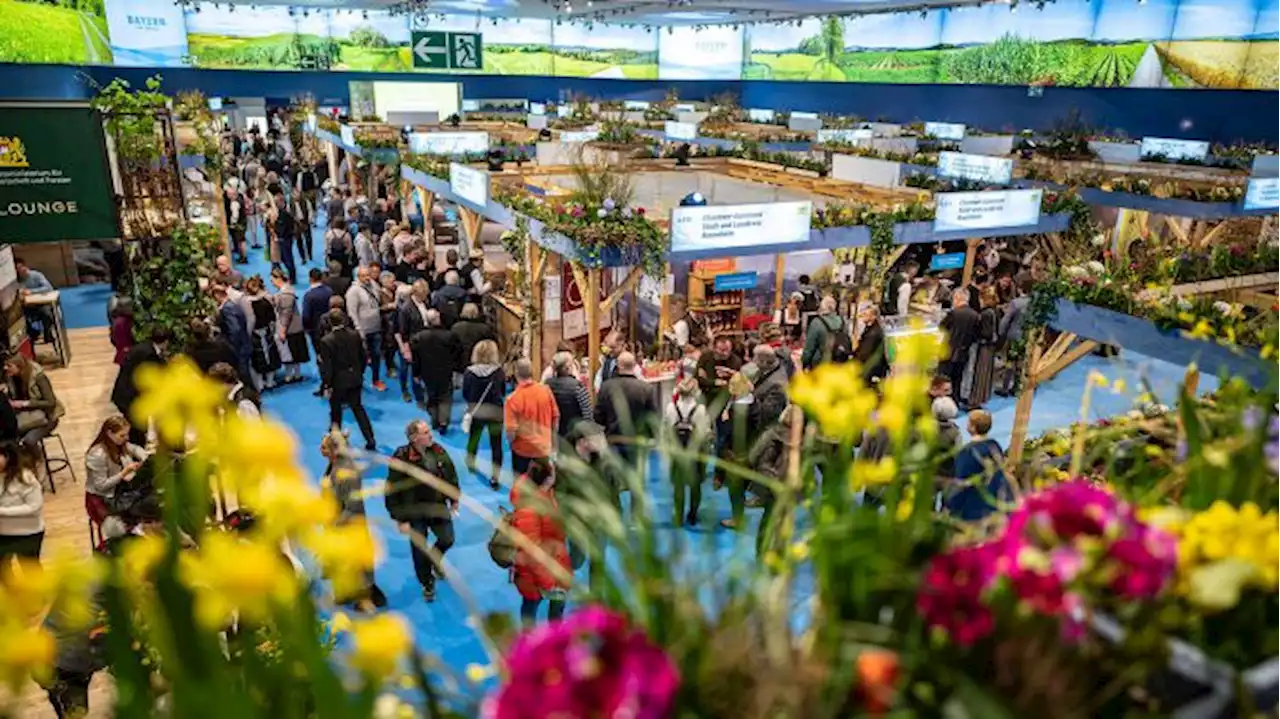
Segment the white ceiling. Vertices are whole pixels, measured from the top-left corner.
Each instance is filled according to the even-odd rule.
[[[433,0],[429,4],[430,13],[477,13],[485,16],[590,20],[597,22],[635,23],[653,25],[684,25],[765,22],[819,15],[884,12],[979,4],[982,0],[806,0],[782,2],[775,0]],[[237,5],[286,5],[338,9],[385,9],[404,4],[403,0],[234,0]]]

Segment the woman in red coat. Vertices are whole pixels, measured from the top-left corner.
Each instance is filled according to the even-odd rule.
[[[510,498],[515,509],[512,519],[512,527],[520,532],[562,567],[566,575],[572,574],[564,526],[558,514],[558,504],[554,490],[556,480],[554,472],[546,460],[536,460],[530,464],[527,474],[519,478],[512,487]],[[558,580],[553,571],[527,552],[520,550],[517,554],[514,570],[514,582],[522,598],[521,618],[526,628],[536,623],[538,609],[543,598],[549,599],[548,619],[558,621],[564,614],[568,583]]]

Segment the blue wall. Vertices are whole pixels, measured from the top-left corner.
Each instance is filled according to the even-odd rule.
[[[252,71],[127,68],[0,64],[0,99],[82,99],[93,95],[93,83],[104,85],[117,75],[137,84],[154,72],[162,73],[166,92],[197,88],[209,95],[284,98],[310,93],[323,104],[346,103],[349,80],[437,81],[462,82],[465,97],[557,99],[563,90],[603,99],[661,100],[668,89],[675,89],[683,100],[706,100],[728,91],[739,95],[741,106],[856,114],[866,118],[905,122],[923,120],[960,122],[990,130],[1049,129],[1072,109],[1078,109],[1092,125],[1137,136],[1150,135],[1230,142],[1237,140],[1276,142],[1280,114],[1276,91],[1045,88],[1042,97],[1029,97],[1025,87],[970,85],[917,85],[752,81],[659,81],[483,75],[466,76],[433,74]]]

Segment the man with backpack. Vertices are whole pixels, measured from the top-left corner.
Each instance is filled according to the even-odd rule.
[[[665,407],[664,417],[665,423],[673,432],[677,444],[685,452],[696,456],[679,456],[672,459],[671,476],[674,491],[674,525],[683,521],[687,526],[696,527],[706,469],[705,456],[708,450],[712,435],[706,407],[699,402],[697,382],[691,377],[686,377],[677,384],[675,399]],[[686,493],[688,501],[686,513]]]
[[[460,277],[457,270],[451,269],[444,274],[444,284],[433,293],[432,301],[433,307],[439,311],[445,328],[451,328],[460,319],[463,306],[467,303],[468,294],[460,285]]]
[[[393,466],[387,476],[385,501],[388,512],[402,534],[409,536],[415,573],[423,588],[424,600],[434,602],[436,578],[445,576],[439,563],[454,541],[453,514],[457,512],[459,483],[456,470],[445,448],[437,442],[427,421],[417,419],[410,422],[406,428],[407,444],[396,449],[392,456],[396,460],[415,467],[452,486],[456,493],[450,496],[434,485],[425,483]],[[431,532],[435,535],[435,546],[425,552],[413,538],[420,537],[423,545]]]
[[[821,299],[818,316],[808,325],[805,344],[801,358],[801,363],[805,370],[810,370],[825,361],[840,363],[848,362],[853,356],[852,338],[846,322],[837,312],[837,304],[835,298],[829,295]]]

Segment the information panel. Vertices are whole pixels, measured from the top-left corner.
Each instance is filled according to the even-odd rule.
[[[486,208],[489,198],[489,177],[487,173],[458,163],[450,163],[450,188],[455,197],[478,209]]]
[[[1141,142],[1140,155],[1144,157],[1155,155],[1172,160],[1186,159],[1199,160],[1206,159],[1211,145],[1206,141],[1187,140],[1152,137],[1144,137]]]
[[[344,124],[340,126],[340,137],[343,143],[350,147],[356,146],[353,128]],[[248,117],[246,120],[246,127],[253,126],[258,118]],[[265,117],[263,121],[265,124]]]
[[[936,254],[931,257],[929,268],[930,271],[944,271],[949,270],[962,269],[965,263],[966,253],[962,252],[952,253]]]
[[[430,132],[428,133],[410,133],[409,138],[409,150],[415,154],[433,154],[446,155],[479,154],[486,153],[489,148],[489,137],[487,132]]]
[[[747,117],[750,122],[759,123],[774,123],[776,116],[776,112],[771,109],[754,109],[747,109]]]
[[[634,111],[642,111],[650,108],[650,103],[646,101],[640,101],[628,100],[624,102],[624,109]]]
[[[1244,201],[1245,210],[1268,209],[1280,209],[1280,178],[1270,177],[1268,178],[1253,178],[1249,180]]]
[[[814,112],[800,111],[794,111],[790,113],[790,118],[805,119],[818,119],[819,117],[818,113]]]
[[[672,210],[671,229],[671,248],[673,252],[780,244],[796,244],[806,242],[809,237],[812,203],[808,201],[734,205],[677,207]]]
[[[476,112],[480,111],[480,104],[479,100],[471,99],[463,99],[461,105],[461,110],[465,112]]]
[[[531,102],[529,105],[529,113],[535,115],[546,115],[546,107],[545,103]]]
[[[823,129],[817,130],[816,137],[818,143],[838,142],[855,144],[861,141],[873,139],[873,130],[866,128],[857,129],[847,128],[845,129]]]
[[[940,232],[1035,226],[1039,221],[1043,189],[940,193],[935,195],[936,206],[935,231]]]
[[[982,155],[974,155],[947,151],[939,152],[937,171],[939,176],[965,179],[995,184],[1007,184],[1012,180],[1013,159]]]
[[[967,125],[960,123],[926,122],[924,128],[924,132],[927,137],[944,140],[953,140],[958,141],[964,139]]]
[[[563,131],[560,133],[559,140],[566,143],[582,143],[597,140],[600,131],[597,127],[579,131]]]
[[[664,127],[664,134],[668,140],[693,140],[697,138],[698,130],[698,126],[693,123],[685,123],[673,121],[666,121]]]

